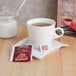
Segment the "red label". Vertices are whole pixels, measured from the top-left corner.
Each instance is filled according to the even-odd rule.
[[[48,50],[48,45],[41,45],[41,51],[43,51]]]
[[[19,46],[15,47],[14,55],[13,58],[13,62],[20,62],[31,61],[31,57],[32,45],[26,45],[22,46]]]

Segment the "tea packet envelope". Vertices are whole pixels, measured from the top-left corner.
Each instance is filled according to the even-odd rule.
[[[32,59],[32,52],[31,54],[32,50],[32,45],[23,45],[21,46],[16,46],[12,48],[11,58],[10,61],[13,62],[25,62],[33,60]]]

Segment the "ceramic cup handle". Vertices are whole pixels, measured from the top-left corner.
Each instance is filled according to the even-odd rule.
[[[55,39],[63,36],[64,34],[64,30],[62,28],[58,27],[54,29],[54,34],[53,32],[54,36],[53,34],[53,39]]]

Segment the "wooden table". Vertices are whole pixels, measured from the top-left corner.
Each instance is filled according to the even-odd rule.
[[[59,39],[60,41],[66,43],[70,45],[69,47],[63,47],[56,51],[57,52],[51,53],[45,57],[41,60],[40,60],[33,58],[34,59],[30,62],[16,63],[8,61],[10,60],[10,58],[11,48],[13,44],[14,44],[18,41],[28,36],[27,28],[23,26],[24,27],[19,26],[18,29],[18,35],[16,37],[9,39],[0,39],[0,76],[76,76],[76,38],[67,36],[63,36],[63,37]]]

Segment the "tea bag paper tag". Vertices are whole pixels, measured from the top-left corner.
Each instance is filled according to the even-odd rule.
[[[49,49],[47,44],[42,44],[44,45],[40,45],[40,50],[41,52],[46,51],[50,50]]]

